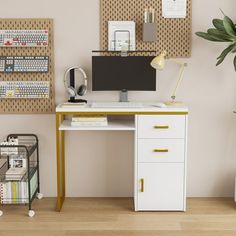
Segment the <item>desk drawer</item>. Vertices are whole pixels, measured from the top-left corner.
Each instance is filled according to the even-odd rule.
[[[185,138],[185,116],[179,115],[139,115],[138,118],[138,138]]]
[[[157,162],[166,163],[183,163],[185,158],[185,144],[183,139],[139,139],[138,142],[138,162],[141,163],[153,163]]]

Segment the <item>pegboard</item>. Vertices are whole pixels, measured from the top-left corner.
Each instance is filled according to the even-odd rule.
[[[168,53],[168,57],[191,57],[191,44],[192,22],[192,0],[187,0],[187,17],[182,19],[167,19],[162,17],[162,0],[100,0],[101,16],[101,50],[108,50],[108,21],[136,21],[136,50],[151,51],[155,51],[159,54],[162,50],[166,50]],[[150,7],[154,8],[156,12],[157,32],[157,36],[158,38],[156,42],[143,42],[142,39],[143,32],[144,10]]]
[[[0,55],[3,56],[49,56],[49,73],[0,73],[0,80],[5,81],[50,81],[50,95],[49,99],[0,99],[0,114],[42,114],[55,113],[55,106],[54,71],[54,54],[53,31],[53,19],[0,19],[0,29],[3,30],[43,30],[45,29],[49,31],[49,37],[48,41],[49,45],[46,47],[13,47],[9,48],[5,47],[0,47]]]

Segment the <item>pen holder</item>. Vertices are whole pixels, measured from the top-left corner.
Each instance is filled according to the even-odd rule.
[[[155,42],[157,39],[157,24],[155,23],[143,23],[143,41],[146,42]]]

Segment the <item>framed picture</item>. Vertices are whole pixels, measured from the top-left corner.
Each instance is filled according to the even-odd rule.
[[[25,158],[13,157],[11,158],[10,159],[10,167],[13,168],[26,168],[26,160]]]
[[[123,51],[121,50],[135,51],[136,47],[135,42],[136,44],[135,37],[135,22],[131,21],[109,21],[108,24],[108,50],[111,51]]]

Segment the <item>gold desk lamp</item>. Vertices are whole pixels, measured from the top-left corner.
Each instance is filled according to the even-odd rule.
[[[169,60],[179,65],[180,65],[180,70],[178,80],[175,88],[171,97],[172,100],[164,103],[167,105],[180,105],[184,103],[182,102],[177,102],[176,99],[176,95],[181,83],[183,79],[183,75],[185,67],[187,67],[187,63],[184,63],[179,61],[175,59],[171,59],[171,57]],[[165,62],[167,59],[166,57],[167,53],[166,51],[162,51],[161,54],[156,57],[152,60],[151,65],[154,69],[159,70],[163,70],[165,67]]]

